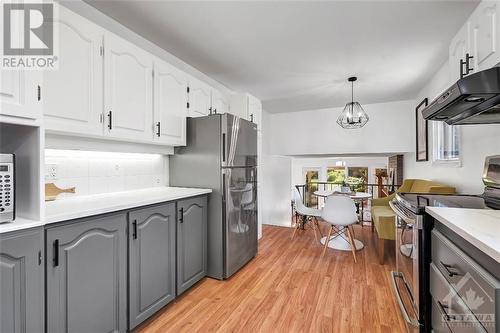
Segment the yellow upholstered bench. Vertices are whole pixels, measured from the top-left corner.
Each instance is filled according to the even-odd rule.
[[[371,206],[372,226],[372,232],[375,228],[377,232],[378,240],[378,252],[380,264],[384,264],[385,246],[385,242],[388,240],[395,240],[395,214],[389,206],[389,201],[394,198],[395,194],[391,194],[390,196],[372,200]],[[443,194],[452,194],[456,193],[456,188],[431,181],[418,179],[406,179],[398,190],[397,192],[404,193],[420,193]]]

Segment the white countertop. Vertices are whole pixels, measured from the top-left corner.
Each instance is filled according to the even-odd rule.
[[[3,233],[25,229],[42,226],[45,225],[43,221],[29,219],[21,217],[16,217],[15,221],[13,222],[4,223],[0,224],[0,234]]]
[[[426,207],[426,212],[431,215],[464,239],[500,263],[500,210],[480,209],[452,208],[442,207]]]
[[[53,223],[116,211],[158,203],[180,199],[204,194],[211,193],[212,189],[185,188],[177,187],[160,187],[154,188],[94,195],[84,196],[46,202],[45,224]]]
[[[0,224],[0,233],[2,233],[35,227],[58,222],[122,210],[185,198],[211,193],[212,189],[172,187],[158,187],[152,188],[103,194],[82,196],[77,196],[72,198],[68,198],[47,202],[45,208],[45,217],[44,221],[37,221],[20,218],[16,218],[15,222]]]

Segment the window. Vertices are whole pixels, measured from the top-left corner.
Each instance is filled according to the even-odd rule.
[[[306,206],[314,206],[318,204],[317,197],[317,196],[313,194],[314,192],[318,190],[319,173],[319,169],[304,169],[303,173],[305,178],[305,202]]]
[[[353,189],[357,192],[365,192],[366,190],[364,185],[369,182],[368,181],[368,168],[366,167],[348,167],[348,174],[347,183],[352,186],[353,186]]]
[[[345,167],[341,166],[343,167],[328,167],[327,170],[327,182],[332,183],[341,184],[344,182],[345,178]]]
[[[439,122],[433,121],[432,127],[433,129],[432,135],[433,145],[433,162],[442,163],[459,166],[460,164],[460,132],[458,127],[449,125],[444,122]]]

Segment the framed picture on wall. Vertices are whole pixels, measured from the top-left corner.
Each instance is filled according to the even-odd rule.
[[[428,161],[428,121],[423,118],[422,111],[428,104],[428,98],[425,98],[416,108],[416,162],[424,161]]]

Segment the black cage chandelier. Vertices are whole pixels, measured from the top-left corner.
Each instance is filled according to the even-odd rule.
[[[342,112],[337,119],[337,123],[342,127],[346,129],[351,129],[360,128],[364,126],[368,122],[369,118],[359,102],[354,102],[353,97],[353,85],[357,78],[358,77],[349,77],[348,80],[351,84],[351,101],[346,104]]]

